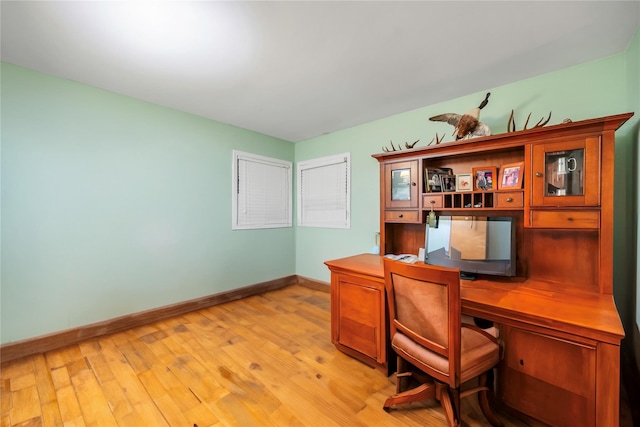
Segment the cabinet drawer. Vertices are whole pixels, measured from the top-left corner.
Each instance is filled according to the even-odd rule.
[[[390,210],[385,210],[384,215],[385,222],[391,222],[414,223],[420,223],[420,212],[416,210],[409,210],[405,211],[397,210],[392,211]]]
[[[500,192],[496,194],[496,208],[516,208],[523,207],[523,192]]]
[[[435,209],[444,207],[443,206],[443,196],[441,195],[423,195],[423,205],[422,203],[423,209],[425,209],[430,210],[431,208]]]
[[[593,426],[595,422],[595,348],[590,346],[554,338],[514,328],[505,328],[505,353],[502,370],[504,376],[500,393],[504,401],[510,406],[547,423],[558,426]]]
[[[545,211],[531,210],[531,227],[541,228],[598,229],[600,226],[600,214],[596,211]]]

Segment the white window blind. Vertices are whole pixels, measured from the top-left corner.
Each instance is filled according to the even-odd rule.
[[[232,229],[275,228],[292,227],[292,162],[242,152],[233,150],[233,218]]]
[[[300,162],[297,165],[297,213],[299,226],[308,226],[332,228],[350,228],[350,152],[332,156]]]

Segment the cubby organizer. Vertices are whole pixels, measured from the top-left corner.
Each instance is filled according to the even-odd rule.
[[[485,209],[499,209],[503,210],[518,209],[522,209],[523,191],[520,190],[506,192],[494,191],[476,191],[472,192],[428,193],[423,193],[423,209],[428,210],[432,209],[439,210],[462,210]]]

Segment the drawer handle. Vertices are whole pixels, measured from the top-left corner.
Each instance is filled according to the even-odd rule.
[[[411,183],[412,186],[416,186],[417,184],[414,182]]]
[[[434,204],[435,204],[435,200],[430,200],[429,203]]]
[[[399,218],[403,218],[403,214],[399,214],[398,218],[399,216]]]
[[[536,177],[541,177],[543,176],[541,172],[537,172],[535,173]]]
[[[506,197],[506,202],[510,203],[511,202],[513,201],[513,198],[509,197],[507,199]]]
[[[574,221],[574,218],[570,217],[568,217],[567,220],[571,222]]]
[[[521,358],[519,362],[521,366],[524,366],[524,360],[522,359]]]

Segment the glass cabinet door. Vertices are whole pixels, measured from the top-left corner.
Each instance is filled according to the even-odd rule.
[[[418,208],[418,160],[400,162],[385,164],[385,187],[386,185],[385,207],[390,208]]]
[[[584,196],[584,149],[575,149],[563,151],[545,153],[544,165],[545,171],[545,183],[544,188],[545,196]]]
[[[411,168],[405,168],[403,169],[396,169],[391,171],[391,201],[406,201],[411,200]]]
[[[595,137],[568,141],[533,145],[532,152],[532,170],[531,177],[532,181],[531,206],[597,206],[600,202],[600,171],[599,164],[600,142],[599,138]]]

